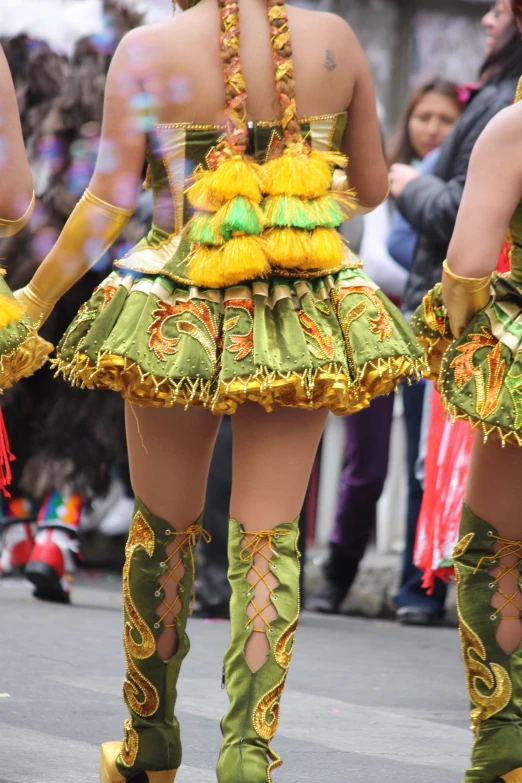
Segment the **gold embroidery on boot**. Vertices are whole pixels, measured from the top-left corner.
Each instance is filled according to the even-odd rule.
[[[123,573],[123,586],[124,606],[127,616],[124,631],[124,644],[129,653],[139,660],[143,660],[153,655],[156,648],[155,638],[150,628],[140,615],[133,601],[130,589],[130,571],[134,552],[141,546],[150,559],[153,555],[155,547],[155,537],[152,529],[141,512],[139,510],[134,516],[125,550],[126,558]],[[141,642],[136,641],[135,632],[139,635]]]
[[[459,617],[459,627],[462,651],[465,668],[466,685],[470,699],[474,708],[471,712],[471,727],[476,736],[480,724],[505,708],[511,699],[512,687],[509,676],[505,669],[496,663],[492,663],[488,665],[485,647],[480,639],[464,621],[459,602],[458,595],[461,578],[457,566],[456,571],[457,595],[457,605]],[[486,694],[478,688],[480,682],[490,693]]]
[[[453,559],[456,559],[462,556],[466,551],[469,545],[473,539],[475,535],[474,533],[469,533],[458,542],[455,547],[452,554]]]
[[[127,719],[124,724],[124,738],[120,754],[122,762],[126,767],[132,767],[135,763],[138,754],[139,746],[139,739],[138,734],[133,727],[131,719]]]
[[[159,706],[159,695],[157,690],[153,683],[140,672],[130,655],[126,653],[126,660],[128,672],[127,678],[123,684],[123,689],[124,699],[129,709],[144,718],[152,716],[157,710]]]
[[[274,655],[276,662],[284,669],[288,669],[290,662],[295,642],[295,634],[297,630],[298,619],[297,617],[290,625],[280,636],[275,646]],[[287,648],[290,644],[290,649]]]
[[[279,702],[284,686],[287,674],[286,670],[280,681],[261,698],[255,708],[253,716],[253,724],[256,731],[261,738],[268,741],[272,739],[276,732],[278,727],[280,714],[280,706]]]
[[[159,704],[159,695],[155,687],[138,669],[133,659],[142,660],[152,656],[156,649],[156,643],[153,633],[139,613],[132,598],[130,586],[130,572],[134,555],[139,546],[144,549],[149,558],[153,556],[155,545],[154,532],[141,512],[137,511],[133,519],[126,548],[126,558],[123,573],[123,600],[126,620],[124,627],[124,648],[127,670],[127,677],[123,684],[123,697],[128,709],[143,717],[149,717],[157,711]],[[130,767],[135,763],[139,749],[139,737],[133,726],[132,717],[125,722],[124,735],[120,757],[125,766]],[[139,635],[141,641],[137,642],[134,633]]]

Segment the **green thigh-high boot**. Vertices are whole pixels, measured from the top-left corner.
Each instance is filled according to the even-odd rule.
[[[202,531],[199,522],[181,534],[173,530],[167,522],[151,513],[137,497],[134,515],[126,548],[126,560],[123,573],[124,633],[124,647],[127,669],[127,676],[123,686],[124,698],[131,717],[125,722],[123,742],[110,742],[103,745],[100,771],[101,783],[172,783],[181,762],[181,747],[178,720],[173,716],[177,693],[176,687],[181,665],[189,649],[186,627],[193,576],[193,550]],[[164,622],[174,615],[179,647],[167,663],[161,660],[157,652],[157,641],[165,627]],[[178,585],[178,601],[170,607],[163,602],[164,594],[162,588],[171,577]],[[169,556],[167,547],[174,539],[177,543]],[[186,570],[180,580],[174,572],[180,573],[181,562]]]
[[[522,783],[522,651],[520,647],[511,654],[506,654],[496,640],[496,632],[501,619],[500,610],[493,607],[492,598],[499,591],[505,608],[509,606],[509,618],[514,622],[520,622],[519,598],[517,594],[509,596],[498,583],[509,572],[519,575],[522,556],[522,542],[501,539],[493,527],[478,517],[464,504],[461,526],[461,539],[454,552],[460,635],[467,687],[471,702],[471,725],[475,736],[470,769],[466,772],[465,783]]]
[[[246,532],[240,523],[231,519],[229,526],[229,579],[232,587],[231,610],[231,640],[225,659],[224,672],[230,707],[222,722],[223,743],[217,767],[217,778],[220,783],[271,783],[271,770],[281,765],[281,760],[269,745],[277,729],[279,720],[279,704],[290,662],[299,613],[299,581],[298,520],[280,525],[272,530],[255,533]],[[269,649],[267,660],[254,674],[245,659],[245,647],[254,629],[256,617],[261,618]],[[269,586],[269,603],[263,608],[256,599],[256,587],[262,583]],[[271,606],[275,608],[277,617],[268,621],[266,617]]]

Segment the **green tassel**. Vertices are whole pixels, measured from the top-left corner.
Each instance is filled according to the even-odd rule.
[[[267,226],[282,228],[288,227],[299,228],[306,230],[313,230],[317,224],[316,216],[314,211],[310,205],[312,203],[295,196],[282,195],[278,196],[270,196],[266,198],[263,204],[263,208],[266,216]]]
[[[216,220],[216,215],[211,213],[202,213],[197,215],[190,221],[189,232],[189,238],[192,243],[208,245],[219,246],[225,242]]]
[[[234,234],[259,235],[263,230],[265,223],[263,214],[259,206],[250,200],[242,196],[238,196],[230,201],[222,207],[216,215],[216,222],[220,229],[223,236],[228,240]]]
[[[336,199],[330,195],[325,195],[308,202],[315,218],[315,226],[329,228],[337,228],[346,220],[346,216]]]

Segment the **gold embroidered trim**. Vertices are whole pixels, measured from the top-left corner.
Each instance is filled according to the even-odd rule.
[[[298,615],[287,629],[280,636],[275,646],[274,655],[276,662],[284,669],[288,669],[293,651],[295,642],[295,634],[297,630],[298,622]],[[290,650],[288,648],[290,644]]]
[[[124,737],[120,753],[120,757],[123,765],[129,768],[135,765],[139,750],[139,737],[137,732],[133,727],[131,719],[127,719],[124,724]]]
[[[124,630],[124,644],[127,651],[135,658],[142,660],[151,657],[156,649],[155,639],[151,630],[139,613],[132,598],[130,587],[130,571],[135,551],[140,547],[144,549],[149,558],[153,557],[155,546],[155,534],[142,513],[138,511],[134,516],[129,533],[129,537],[125,549],[125,564],[123,570],[123,594],[124,608],[126,612],[126,618]],[[141,641],[136,641],[136,633]]]
[[[269,741],[274,737],[278,727],[280,715],[280,706],[279,701],[284,688],[285,681],[287,676],[287,671],[285,671],[282,676],[279,682],[262,697],[255,708],[253,716],[253,722],[254,728],[258,735],[264,740]]]
[[[499,425],[494,425],[472,417],[457,406],[449,402],[442,392],[441,399],[445,411],[448,417],[453,421],[458,419],[467,421],[471,426],[472,430],[481,430],[485,443],[492,436],[498,436],[501,440],[503,445],[512,445],[522,447],[522,434],[514,429],[510,430]]]
[[[99,388],[117,391],[130,402],[147,407],[171,407],[176,403],[209,408],[216,413],[235,413],[239,404],[249,400],[259,402],[268,412],[278,405],[311,409],[328,408],[337,415],[345,415],[367,407],[373,397],[391,393],[403,381],[417,380],[427,375],[428,367],[424,356],[417,360],[402,356],[368,362],[358,369],[353,380],[348,377],[343,367],[333,362],[317,369],[286,373],[261,367],[250,375],[216,383],[212,379],[206,380],[198,376],[182,378],[178,381],[144,372],[136,362],[123,356],[109,353],[99,354],[95,365],[87,355],[77,352],[71,360],[55,359],[51,362],[55,371],[73,384],[87,388]]]
[[[30,376],[44,365],[48,359],[49,355],[54,349],[53,345],[39,337],[35,328],[24,324],[23,328],[28,332],[20,343],[10,351],[0,356],[0,392],[11,387],[16,382],[22,378]]]
[[[160,701],[158,691],[151,681],[142,674],[135,664],[134,659],[143,660],[152,656],[156,650],[156,643],[152,631],[140,615],[131,595],[130,584],[130,572],[134,555],[138,548],[143,548],[150,559],[153,555],[155,548],[155,537],[154,532],[141,512],[137,511],[133,518],[125,551],[126,557],[123,572],[123,599],[125,619],[124,628],[124,650],[127,668],[127,677],[123,684],[123,698],[132,716],[124,723],[124,736],[120,756],[123,764],[128,767],[132,767],[136,760],[139,750],[139,736],[133,726],[132,712],[144,718],[149,717],[157,711]],[[135,638],[137,633],[139,641]]]
[[[504,668],[495,663],[488,663],[485,647],[480,639],[464,621],[459,600],[459,589],[461,580],[458,565],[456,563],[457,585],[457,605],[459,617],[459,628],[463,658],[465,666],[466,683],[469,696],[473,706],[471,713],[471,726],[476,736],[481,723],[504,709],[510,701],[512,693],[512,685],[508,674]],[[480,683],[489,693],[485,693],[478,688]]]
[[[189,122],[178,122],[172,123],[155,124],[153,128],[166,129],[172,128],[202,131],[212,130],[223,131],[225,125],[213,124],[197,124]],[[307,117],[303,117],[299,119],[299,124],[309,124],[309,123],[336,119],[346,113],[344,112],[334,114],[330,114]],[[280,127],[282,124],[280,119],[253,121],[253,125],[260,127],[268,127],[273,126]]]

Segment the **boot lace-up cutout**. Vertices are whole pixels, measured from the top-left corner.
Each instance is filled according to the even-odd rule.
[[[252,564],[246,579],[250,585],[246,596],[251,599],[247,608],[247,618],[244,631],[252,631],[245,647],[245,657],[250,670],[255,673],[262,667],[270,652],[270,645],[266,634],[274,634],[272,623],[278,616],[276,605],[278,598],[276,590],[280,583],[277,574],[277,562],[280,556],[277,551],[277,539],[289,535],[289,531],[276,529],[254,533],[245,531],[240,557],[243,562]]]
[[[517,649],[522,640],[522,598],[520,582],[520,575],[522,559],[522,541],[511,540],[500,537],[489,531],[487,535],[495,541],[495,554],[488,556],[484,556],[479,562],[475,573],[480,569],[482,565],[490,563],[493,567],[489,572],[493,578],[489,586],[492,590],[496,589],[490,601],[494,611],[491,617],[491,622],[498,622],[496,634],[496,640],[504,652],[509,655]]]
[[[169,529],[165,531],[166,536],[173,538],[166,546],[166,558],[160,565],[166,569],[158,579],[159,588],[154,595],[158,598],[164,596],[156,612],[159,620],[154,624],[157,630],[163,623],[163,631],[157,642],[157,648],[160,658],[166,662],[176,653],[179,642],[177,630],[181,623],[180,614],[183,608],[183,601],[182,594],[185,589],[182,583],[186,571],[187,563],[190,562],[192,575],[192,593],[191,614],[195,599],[195,591],[194,586],[195,574],[194,552],[200,536],[208,543],[211,535],[199,525],[192,525],[186,531],[180,532]]]

